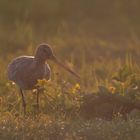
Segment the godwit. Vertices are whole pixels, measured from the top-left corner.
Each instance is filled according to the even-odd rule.
[[[24,111],[24,115],[26,112],[26,104],[23,92],[23,90],[28,90],[37,89],[37,105],[39,108],[39,90],[36,86],[38,80],[44,79],[49,80],[51,75],[51,71],[49,66],[46,61],[47,60],[49,59],[53,61],[65,69],[78,78],[79,78],[79,75],[62,63],[57,59],[52,50],[48,44],[41,44],[37,49],[35,55],[36,56],[21,56],[14,59],[8,66],[8,79],[14,82],[18,85],[20,89],[20,93],[22,98],[22,103]]]

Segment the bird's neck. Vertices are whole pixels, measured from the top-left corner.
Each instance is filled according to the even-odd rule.
[[[45,64],[46,60],[44,59],[40,59],[42,58],[35,57],[34,59],[36,64]]]

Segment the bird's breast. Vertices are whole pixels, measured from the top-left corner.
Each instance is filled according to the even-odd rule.
[[[44,79],[49,80],[51,76],[51,74],[50,69],[48,64],[44,64],[46,65],[41,65],[37,67],[33,67],[35,68],[33,69],[31,74],[27,76],[29,77],[27,78],[26,79],[27,87],[30,88],[36,87],[34,86],[37,84],[38,80],[40,80]]]

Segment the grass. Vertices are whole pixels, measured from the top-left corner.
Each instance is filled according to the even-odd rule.
[[[139,124],[139,119],[128,120],[126,121],[119,119],[114,120],[110,122],[101,120],[99,119],[94,119],[89,121],[81,120],[83,119],[73,120],[66,120],[54,118],[46,115],[42,114],[36,117],[31,117],[31,116],[26,118],[20,117],[14,117],[10,114],[6,113],[1,117],[0,124],[0,133],[1,139],[7,140],[24,139],[30,139],[37,140],[41,139],[42,140],[59,140],[63,139],[74,140],[84,139],[91,140],[93,139],[98,140],[112,139],[116,140],[122,140],[126,139],[127,140],[131,140],[133,139],[138,140],[140,135],[139,134],[140,129]]]
[[[109,18],[107,14],[98,18],[99,14],[91,15],[79,12],[85,10],[80,10],[80,9],[69,12],[71,8],[67,2],[63,5],[58,2],[50,4],[57,9],[53,14],[52,9],[47,9],[44,1],[32,7],[32,0],[29,3],[28,7],[26,7],[27,4],[23,2],[15,3],[18,5],[6,5],[10,2],[2,2],[1,0],[2,18],[0,24],[0,40],[1,44],[0,49],[0,140],[94,140],[133,140],[139,140],[140,134],[140,113],[139,109],[134,109],[127,114],[127,119],[124,119],[119,113],[111,120],[104,119],[107,111],[110,116],[112,110],[114,111],[117,107],[114,102],[109,103],[107,102],[96,103],[91,100],[97,97],[100,102],[104,96],[117,98],[121,102],[130,102],[138,106],[140,101],[140,64],[139,57],[140,47],[139,35],[139,28],[137,22],[131,19],[136,16],[127,13],[127,5],[123,2],[119,1],[117,5],[113,2],[114,9],[109,21],[103,22],[105,17]],[[46,89],[40,95],[40,109],[37,113],[36,104],[36,95],[30,91],[26,91],[25,95],[27,102],[27,116],[23,115],[21,100],[17,86],[11,83],[7,78],[7,64],[14,58],[20,55],[33,55],[38,44],[42,43],[43,41],[51,45],[57,57],[80,74],[81,80],[76,79],[52,62],[49,61],[52,71],[52,82],[40,81],[38,82]],[[96,14],[97,7],[95,10],[89,2],[88,2],[86,7],[87,11],[94,9]],[[84,116],[81,112],[81,109],[84,104],[88,108],[84,110]],[[84,117],[85,114],[90,116],[90,120]],[[86,6],[83,0],[82,2],[82,9]],[[42,3],[46,7],[39,10]],[[83,100],[90,95],[92,95],[87,100]],[[109,12],[109,8],[103,10],[104,12],[108,9],[107,13]],[[134,2],[132,7],[136,9]],[[104,3],[111,8],[110,4]],[[43,19],[41,15],[45,12]],[[67,8],[61,8],[65,5]],[[74,7],[77,8],[79,3]],[[75,19],[73,17],[76,12]],[[100,6],[100,1],[97,5]],[[59,14],[59,9],[62,9]],[[94,116],[95,111],[97,114]],[[130,27],[130,21],[132,21]],[[138,17],[138,12],[136,12]]]
[[[132,112],[126,121],[121,118],[122,117],[117,117],[110,121],[104,120],[99,117],[88,120],[79,114],[79,110],[82,102],[82,96],[91,93],[99,91],[98,86],[103,85],[109,89],[111,87],[115,88],[115,90],[121,94],[126,93],[127,89],[130,89],[135,83],[139,87],[139,66],[135,62],[129,55],[124,58],[121,56],[117,58],[112,55],[116,49],[113,45],[108,49],[112,54],[109,54],[112,59],[102,56],[98,56],[98,49],[100,53],[105,48],[104,43],[101,43],[100,48],[92,50],[92,47],[85,48],[80,47],[80,45],[76,45],[73,52],[72,52],[68,51],[69,47],[56,48],[56,52],[61,59],[66,58],[65,62],[65,63],[79,72],[82,80],[78,81],[72,77],[66,72],[57,67],[51,63],[52,73],[52,82],[46,82],[40,81],[39,85],[40,84],[45,87],[45,91],[40,95],[40,105],[41,107],[40,112],[36,112],[35,99],[35,95],[28,91],[26,92],[27,106],[27,115],[24,117],[21,104],[21,99],[18,93],[18,88],[6,79],[6,68],[11,58],[21,54],[21,52],[13,53],[7,52],[5,62],[2,55],[0,63],[1,64],[0,85],[1,89],[0,94],[0,110],[1,114],[0,121],[0,140],[14,140],[18,139],[35,140],[47,140],[45,139],[52,140],[63,140],[61,139],[68,140],[90,140],[94,139],[101,140],[107,139],[122,140],[131,140],[133,139],[138,140],[140,136],[139,134],[140,128],[140,121],[139,117]],[[24,51],[30,55],[34,46],[30,46]],[[56,46],[62,44],[70,44],[66,40],[63,42],[59,40],[56,44]],[[116,84],[112,83],[112,78],[116,78],[120,84]],[[121,88],[122,84],[120,83],[126,84],[125,90]],[[71,53],[67,58],[65,54],[67,51]],[[131,75],[136,75],[136,77],[130,80]],[[97,59],[93,59],[92,55],[96,56]],[[78,38],[73,38],[73,41],[78,40]],[[126,48],[128,51],[132,47]],[[136,46],[135,48],[136,52],[138,49]],[[121,45],[117,47],[119,47],[121,51]],[[79,53],[78,58],[76,53]],[[101,54],[105,55],[106,52]],[[127,66],[125,69],[125,65]]]

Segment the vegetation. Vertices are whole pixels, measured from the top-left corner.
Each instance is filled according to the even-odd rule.
[[[129,2],[124,0],[108,0],[104,1],[98,0],[79,0],[75,1],[71,0],[41,0],[37,1],[29,0],[16,0],[12,1],[4,0],[0,0],[0,77],[0,140],[77,140],[127,140],[139,140],[140,134],[140,63],[139,59],[140,45],[139,36],[140,32],[139,21],[139,0],[134,0]],[[6,73],[8,63],[15,57],[22,55],[33,55],[38,44],[43,42],[50,44],[58,58],[75,70],[80,74],[81,80],[76,79],[52,62],[48,62],[52,70],[52,81],[48,82],[44,80],[38,82],[44,89],[40,95],[40,110],[37,112],[35,101],[35,92],[26,91],[27,107],[27,115],[23,116],[21,100],[19,95],[17,86],[8,80]]]

